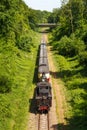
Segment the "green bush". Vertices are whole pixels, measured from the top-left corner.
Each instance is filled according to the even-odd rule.
[[[55,47],[53,48],[57,50],[59,54],[64,56],[71,57],[72,57],[79,54],[81,52],[85,50],[85,47],[84,42],[79,39],[75,38],[74,34],[73,36],[70,37],[72,38],[69,38],[66,36],[63,37],[60,41],[56,42],[52,45]]]
[[[56,58],[58,65],[58,67],[60,70],[61,71],[65,70],[70,69],[69,64],[66,59],[66,58],[60,55],[57,55]]]
[[[79,59],[80,64],[87,65],[87,51],[83,51],[85,52],[80,52],[79,57],[78,55]]]
[[[87,46],[87,25],[83,24],[82,28],[81,29],[77,29],[75,33],[76,37],[80,37],[80,39],[82,39]]]
[[[12,91],[11,90],[11,81],[6,75],[4,76],[0,76],[0,93],[4,93]]]
[[[16,45],[18,46],[18,48],[28,52],[30,52],[30,50],[32,43],[32,38],[28,36],[29,37],[22,36],[18,41]]]

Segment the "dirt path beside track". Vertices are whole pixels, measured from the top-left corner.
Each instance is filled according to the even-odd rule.
[[[56,114],[58,119],[57,128],[61,127],[60,128],[61,130],[65,130],[66,122],[65,118],[66,104],[66,100],[65,99],[63,87],[61,83],[59,85],[59,81],[60,83],[61,81],[62,80],[57,78],[57,72],[58,74],[57,69],[54,63],[51,46],[48,46],[48,53],[49,67],[51,74],[51,79],[53,90],[54,96],[55,100],[54,98],[55,101],[53,101],[53,106],[55,103],[56,109]],[[44,36],[48,43],[48,41],[47,34],[44,34]],[[54,119],[54,116],[53,117]]]
[[[54,94],[55,100],[56,101],[52,103],[54,104],[55,102],[56,106],[56,114],[58,119],[57,128],[59,128],[60,128],[61,125],[61,129],[62,130],[66,130],[65,129],[66,122],[64,118],[65,113],[66,109],[65,111],[66,107],[65,106],[65,99],[62,85],[58,83],[60,80],[60,78],[58,81],[57,74],[58,73],[53,61],[53,55],[52,57],[51,47],[48,46],[48,52],[49,66],[51,74],[51,80]],[[60,129],[57,129],[59,130],[60,130]]]

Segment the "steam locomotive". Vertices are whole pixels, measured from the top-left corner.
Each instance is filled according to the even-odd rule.
[[[36,110],[40,112],[44,112],[47,111],[47,112],[49,111],[51,106],[52,106],[52,94],[51,90],[50,77],[49,67],[48,63],[47,52],[47,47],[45,42],[42,42],[40,45],[39,50],[40,48],[39,54],[38,73],[38,81],[35,91],[35,96],[36,106]]]

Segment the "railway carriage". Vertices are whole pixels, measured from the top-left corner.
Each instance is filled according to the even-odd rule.
[[[40,81],[44,80],[43,79],[44,76],[45,78],[44,77],[45,81],[49,81],[49,69],[48,62],[47,58],[39,58],[38,74],[39,80]]]
[[[47,58],[47,50],[43,48],[41,48],[40,53],[40,58],[44,57]]]
[[[40,50],[39,59],[38,72],[38,80],[41,81],[43,80],[48,81],[50,80],[50,75],[48,62],[47,53],[46,43],[41,43],[40,46]],[[45,77],[44,79],[42,78]]]

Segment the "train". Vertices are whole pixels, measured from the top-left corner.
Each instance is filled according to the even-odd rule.
[[[47,47],[46,42],[42,42],[39,47],[39,56],[38,60],[39,58],[38,63],[38,82],[36,86],[35,93],[36,109],[38,112],[47,112],[49,111],[51,106],[52,106],[52,89],[50,81],[50,74],[48,60],[47,51]]]

